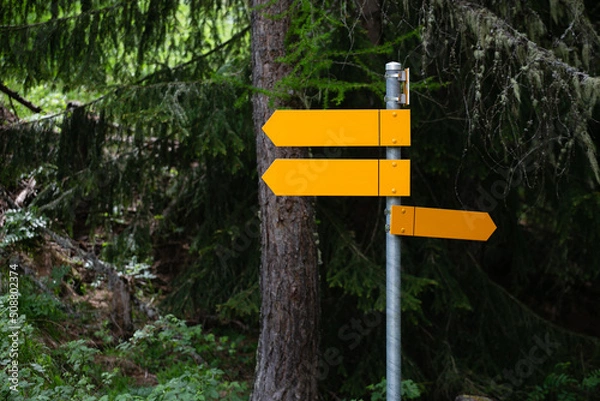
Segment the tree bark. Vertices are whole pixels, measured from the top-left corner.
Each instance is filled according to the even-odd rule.
[[[262,250],[260,276],[260,286],[262,295],[260,332],[254,385],[251,400],[256,401],[300,400],[305,401],[317,400],[317,365],[319,312],[317,254],[313,198],[287,197],[276,197],[259,177],[259,200],[261,220],[261,236]],[[257,91],[253,98],[253,114],[256,137],[258,173],[260,178],[275,158],[307,157],[307,150],[298,148],[276,148],[260,129],[273,112],[269,104],[269,97],[263,92],[273,90],[277,82],[289,73],[291,67],[277,61],[285,52],[285,39],[289,26],[290,0],[253,0],[252,28],[253,84]],[[271,99],[276,107],[285,105],[275,99]]]

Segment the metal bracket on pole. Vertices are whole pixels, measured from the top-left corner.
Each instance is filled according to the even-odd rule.
[[[394,101],[398,104],[408,106],[410,103],[410,69],[406,67],[406,69],[398,71],[390,72],[386,72],[385,76],[386,80],[396,78],[399,82],[403,83],[402,88],[402,93],[395,97],[387,94],[384,98],[384,102]]]

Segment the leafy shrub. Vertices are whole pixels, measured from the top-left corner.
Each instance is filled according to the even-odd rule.
[[[570,372],[570,363],[562,363],[556,365],[553,372],[549,374],[541,385],[535,386],[528,396],[527,401],[586,401],[596,399],[600,390],[600,368],[590,372],[580,380],[572,376]]]
[[[403,380],[401,386],[401,393],[402,399],[411,400],[420,398],[422,394],[422,391],[418,384],[411,380]],[[367,386],[367,390],[371,391],[371,401],[383,401],[387,400],[386,395],[387,382],[384,377],[381,382]],[[357,401],[364,401],[362,399]],[[358,400],[351,400],[354,401]]]
[[[147,401],[168,401],[175,400],[188,401],[207,400],[220,400],[241,401],[247,399],[246,389],[246,385],[235,382],[230,383],[223,381],[223,372],[217,369],[200,366],[199,368],[190,369],[181,375],[155,387],[151,394],[148,396]]]
[[[34,208],[28,209],[8,209],[4,214],[4,222],[0,229],[0,248],[4,248],[16,243],[26,241],[28,242],[40,235],[40,229],[46,227],[48,223],[44,217],[38,215]]]
[[[152,371],[159,371],[165,367],[177,362],[183,362],[199,364],[209,355],[212,364],[218,364],[219,360],[217,356],[221,352],[234,352],[235,344],[227,344],[228,339],[225,337],[218,339],[211,333],[203,334],[201,325],[187,327],[185,321],[179,319],[172,315],[167,315],[135,332],[131,339],[121,344],[117,348],[124,352],[124,356],[130,357],[136,363],[142,367]],[[165,355],[169,355],[168,363],[165,363]]]
[[[11,354],[12,339],[8,336],[15,331],[15,325],[8,319],[0,318],[0,383],[0,399],[49,401],[66,399],[80,401],[107,401],[111,400],[130,401],[213,400],[239,401],[247,399],[249,390],[247,383],[228,380],[217,366],[221,361],[217,356],[221,351],[233,356],[235,346],[210,334],[204,334],[199,326],[188,327],[184,322],[172,316],[166,316],[136,332],[133,338],[104,353],[116,353],[115,359],[129,359],[141,365],[147,370],[157,373],[158,385],[146,388],[136,388],[118,367],[108,370],[97,364],[97,356],[102,352],[83,339],[66,342],[53,350],[42,344],[41,335],[24,314],[18,318],[18,385],[14,386],[10,379],[8,368],[14,358]],[[8,295],[0,297],[0,316],[8,316]],[[210,364],[203,359],[211,360]]]

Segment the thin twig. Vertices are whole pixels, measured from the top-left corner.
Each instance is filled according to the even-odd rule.
[[[14,98],[10,97],[9,98],[10,105],[15,117],[16,117],[17,121],[20,120],[16,109],[13,103],[13,99]]]

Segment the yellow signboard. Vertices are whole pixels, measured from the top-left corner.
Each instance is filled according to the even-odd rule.
[[[391,218],[390,233],[397,235],[410,236],[487,241],[496,228],[494,223],[488,213],[468,211],[404,206],[392,206],[391,211]]]
[[[276,159],[262,176],[262,178],[272,191],[278,196],[410,196],[410,160],[342,159]]]
[[[296,147],[320,146],[325,147],[339,147],[382,146],[388,147],[401,146],[410,146],[410,110],[276,110],[262,128],[265,133],[277,147],[289,146]]]
[[[410,196],[410,160],[338,159],[276,159],[262,176],[263,181],[278,196]],[[313,146],[338,147],[375,146],[379,147],[410,146],[410,110],[277,110],[263,126],[263,130],[276,146],[303,147]],[[391,206],[390,233],[397,235],[475,240],[486,241],[497,228],[488,213],[405,206]]]

